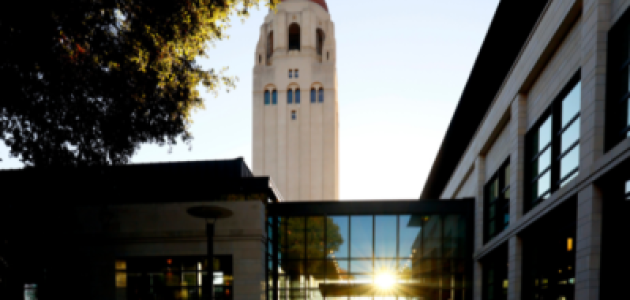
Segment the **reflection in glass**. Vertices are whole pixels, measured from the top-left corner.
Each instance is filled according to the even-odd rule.
[[[400,238],[399,258],[406,258],[411,257],[412,254],[419,253],[420,249],[419,239],[421,232],[422,228],[420,222],[421,216],[417,216],[413,217],[413,221],[411,215],[399,215]]]
[[[550,173],[552,172],[546,172],[545,175],[541,176],[538,180],[533,183],[532,188],[532,201],[535,201],[545,194],[550,190],[551,184],[551,178]]]
[[[375,257],[379,258],[383,258],[387,257],[392,258],[396,257],[396,247],[397,231],[396,216],[375,216]]]
[[[579,140],[580,128],[580,123],[578,118],[574,123],[573,123],[562,133],[561,142],[561,151],[559,152],[563,153],[571,146],[576,142]]]
[[[350,263],[350,272],[353,273],[372,273],[373,271],[373,267],[372,260],[370,259],[368,260],[351,260]]]
[[[551,142],[552,130],[552,116],[550,116],[540,127],[534,134],[532,141],[532,155],[535,155],[547,146]]]
[[[581,98],[581,84],[579,81],[573,88],[570,93],[566,96],[562,103],[562,126],[560,127],[565,127],[571,119],[572,119],[580,112]]]
[[[351,256],[354,258],[359,258],[363,257],[367,258],[371,258],[373,253],[372,229],[373,229],[373,216],[351,216],[351,239],[350,246]]]
[[[550,167],[551,163],[551,150],[552,149],[548,148],[533,162],[532,167],[532,178],[534,178],[538,176],[544,172]]]
[[[579,162],[579,147],[575,147],[563,157],[562,156],[560,167],[560,178],[562,179],[574,170],[578,168]]]
[[[307,226],[306,230],[307,238],[307,258],[312,259],[323,259],[325,255],[324,254],[325,249],[324,246],[324,217],[307,217]]]

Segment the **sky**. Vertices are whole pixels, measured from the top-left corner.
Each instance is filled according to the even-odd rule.
[[[385,199],[418,199],[498,4],[499,0],[454,0],[444,1],[422,0],[373,1],[357,0],[326,0],[335,28],[337,47],[340,154],[340,200]],[[206,68],[218,70],[227,66],[226,75],[238,77],[236,89],[230,91],[220,90],[216,96],[200,89],[206,108],[193,114],[192,133],[194,137],[191,149],[181,142],[170,150],[155,144],[143,144],[132,158],[132,163],[227,159],[242,156],[251,169],[252,163],[252,76],[255,59],[255,49],[261,25],[268,9],[262,5],[258,10],[254,9],[243,23],[239,17],[232,17],[227,39],[217,42],[209,51],[209,57],[198,61]],[[16,158],[9,158],[7,149],[2,142],[0,146],[0,169],[20,168],[24,165]]]

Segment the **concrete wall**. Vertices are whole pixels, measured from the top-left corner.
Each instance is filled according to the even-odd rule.
[[[338,176],[338,112],[336,62],[334,27],[329,14],[320,6],[308,0],[281,2],[276,13],[270,11],[261,27],[260,37],[256,50],[256,58],[254,70],[253,103],[253,172],[259,176],[271,176],[284,198],[291,201],[325,200],[337,200],[339,195]],[[288,51],[288,27],[293,23],[297,23],[301,30],[301,49]],[[274,89],[278,91],[278,105],[264,105],[264,91]],[[324,88],[325,99],[323,103],[310,103],[310,89]],[[272,30],[274,35],[273,56],[268,60],[258,61],[259,56],[265,58],[267,46],[267,37]],[[301,104],[287,104],[287,90],[301,90]],[[325,33],[322,55],[317,55],[315,31],[319,28]],[[289,70],[299,70],[299,78],[288,78]],[[290,119],[293,112],[298,116],[296,120]]]
[[[265,246],[266,242],[265,219],[265,207],[261,202],[255,201],[245,202],[192,202],[96,206],[86,205],[77,207],[75,211],[78,238],[85,249],[79,249],[78,253],[88,253],[88,262],[90,273],[93,277],[91,290],[93,294],[90,299],[116,299],[114,264],[116,259],[128,257],[157,256],[205,256],[207,252],[205,220],[192,217],[185,212],[190,207],[209,204],[230,209],[235,214],[228,218],[218,220],[215,227],[214,254],[232,255],[233,262],[234,290],[234,300],[254,299],[259,300],[265,299]]]

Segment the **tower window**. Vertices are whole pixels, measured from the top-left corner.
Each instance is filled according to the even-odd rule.
[[[296,120],[297,116],[296,112],[294,109],[291,113],[291,118],[292,120]]]
[[[270,103],[270,91],[268,90],[266,90],[264,94],[264,103],[265,105],[269,105]]]
[[[287,102],[288,104],[292,104],[293,102],[293,92],[290,88],[288,91],[287,89]]]
[[[296,89],[295,94],[295,102],[296,104],[300,104],[300,89],[298,89],[300,88]]]
[[[322,55],[323,52],[322,52],[324,41],[324,32],[320,29],[318,28],[316,31],[316,45],[317,53],[318,55]]]
[[[300,26],[296,23],[292,23],[289,27],[289,50],[300,50]]]
[[[319,91],[319,101],[320,103],[324,102],[324,92],[323,88],[320,88]]]
[[[271,31],[268,36],[267,45],[267,59],[271,58],[271,57],[273,53],[273,45],[274,42],[273,37],[273,31]]]
[[[293,71],[291,70],[289,70],[289,74],[288,72],[289,76],[289,78],[293,78]]]
[[[260,54],[258,57],[259,64],[262,63],[262,57]]]
[[[272,95],[272,104],[275,105],[277,104],[277,90],[273,90]]]
[[[316,103],[316,92],[315,88],[313,88],[311,89],[311,93],[310,97],[311,103]]]
[[[295,78],[298,78],[299,76],[299,71],[297,68],[295,71]]]

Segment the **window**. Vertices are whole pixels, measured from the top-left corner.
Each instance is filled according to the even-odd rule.
[[[293,90],[289,89],[288,91],[287,89],[287,102],[288,104],[292,104],[293,102]]]
[[[258,57],[259,64],[262,63],[262,57],[260,54]]]
[[[297,68],[295,71],[295,78],[298,78],[299,76],[299,71]]]
[[[316,92],[315,88],[312,88],[311,91],[311,95],[310,97],[311,103],[316,103]]]
[[[318,28],[316,31],[316,45],[317,53],[318,55],[322,55],[323,52],[322,52],[324,41],[324,32],[320,29]]]
[[[630,180],[628,180],[627,182],[626,180],[625,187],[625,198],[626,200],[630,200]]]
[[[205,256],[198,257],[140,257],[117,259],[115,265],[115,279],[116,287],[128,300],[145,299],[205,299],[203,296],[206,286],[208,264]],[[215,255],[213,262],[213,278],[215,299],[232,299],[234,289],[233,284],[232,255]]]
[[[270,96],[270,91],[268,90],[266,90],[264,94],[264,103],[265,105],[269,105],[271,103]]]
[[[290,69],[288,74],[290,74],[288,76],[289,78],[293,78],[293,71],[291,70]]]
[[[296,120],[297,117],[296,112],[294,109],[291,113],[291,118],[292,120]]]
[[[296,23],[292,23],[289,27],[289,50],[300,50],[300,26]]]
[[[274,42],[273,35],[273,31],[271,31],[268,36],[267,45],[267,59],[271,58],[271,57],[273,53]]]
[[[272,104],[275,105],[277,104],[277,90],[274,89],[272,92]]]
[[[581,86],[577,75],[548,110],[541,118],[538,123],[528,134],[528,146],[529,168],[525,170],[529,179],[528,197],[526,203],[526,210],[529,210],[548,197],[555,191],[577,176],[579,165],[579,150]]]
[[[300,89],[298,89],[300,88],[296,89],[295,94],[295,104],[300,104]]]
[[[319,88],[319,101],[321,104],[324,100],[324,92],[323,88]]]
[[[485,186],[484,204],[484,238],[485,242],[489,241],[508,226],[510,218],[509,212],[510,208],[510,168],[509,159],[507,160]]]
[[[609,38],[608,79],[607,101],[606,132],[606,144],[609,149],[625,138],[630,137],[630,75],[630,13],[626,13],[612,28],[609,33]]]
[[[482,272],[483,276],[482,295],[482,299],[487,300],[507,300],[508,282],[508,249],[506,244],[503,244],[495,249],[482,260],[483,267]]]

